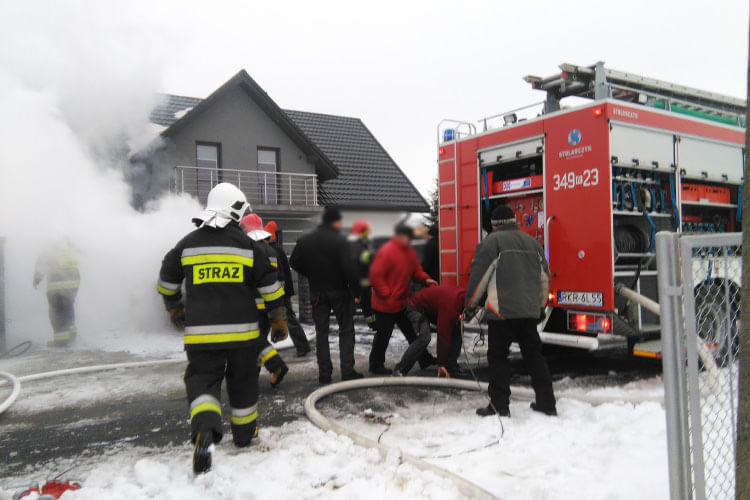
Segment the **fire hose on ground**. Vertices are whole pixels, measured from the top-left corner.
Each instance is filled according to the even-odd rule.
[[[447,470],[393,448],[381,444],[347,429],[324,416],[316,407],[318,401],[332,394],[352,390],[390,386],[423,386],[478,391],[487,391],[487,384],[474,381],[429,377],[380,377],[347,381],[328,385],[313,391],[306,399],[304,406],[306,415],[313,424],[324,430],[330,430],[340,435],[348,437],[356,444],[364,447],[376,449],[383,458],[392,453],[398,454],[403,462],[425,471],[450,479],[462,494],[470,498],[483,499],[496,499],[497,497],[479,486]],[[18,377],[6,372],[0,372],[0,377],[5,378],[13,386],[11,394],[0,405],[0,414],[7,410],[20,394],[20,382],[64,375],[86,373],[123,368],[130,368],[184,362],[183,358],[162,360],[109,364],[58,370]],[[623,402],[635,404],[647,402],[658,402],[663,404],[663,397],[650,397],[627,395],[608,396],[587,394],[577,391],[566,391],[558,394],[559,399],[573,399],[594,405]],[[699,339],[698,351],[709,375],[709,387],[716,387],[718,383],[718,368],[706,345]],[[660,306],[652,300],[624,287],[618,287],[617,292],[658,315]],[[533,390],[525,387],[512,387],[513,399],[531,400],[535,397]]]

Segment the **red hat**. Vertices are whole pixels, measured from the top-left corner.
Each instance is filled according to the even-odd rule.
[[[276,241],[277,224],[273,221],[270,221],[265,225],[264,230],[267,232],[271,234],[271,242]]]
[[[251,213],[242,218],[240,222],[241,227],[251,239],[258,241],[263,240],[271,236],[271,235],[263,229],[263,223],[261,217],[254,213]]]
[[[356,235],[361,235],[366,232],[369,232],[371,228],[368,222],[364,220],[358,220],[353,223],[352,228],[352,233]]]

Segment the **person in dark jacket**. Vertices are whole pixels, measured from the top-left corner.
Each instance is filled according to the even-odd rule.
[[[428,231],[427,240],[424,246],[424,250],[422,262],[422,267],[427,274],[438,283],[440,282],[439,261],[439,233],[437,225],[432,225]]]
[[[397,324],[409,343],[413,342],[417,336],[413,326],[405,313],[412,280],[431,286],[438,285],[422,269],[415,251],[411,246],[413,231],[411,227],[399,224],[395,229],[395,235],[379,249],[370,268],[370,280],[372,287],[372,306],[376,316],[376,330],[369,358],[369,371],[374,374],[385,375],[391,374],[391,370],[385,367],[385,355],[393,330],[393,326]],[[420,365],[423,369],[435,363],[434,357],[422,349],[419,360]]]
[[[490,369],[489,394],[491,403],[485,408],[478,409],[477,414],[483,416],[498,414],[509,417],[510,380],[510,366],[507,358],[512,340],[517,341],[531,377],[536,399],[531,405],[531,409],[550,415],[556,415],[556,401],[554,396],[550,372],[541,351],[542,345],[536,326],[542,304],[546,298],[549,269],[542,247],[535,239],[521,231],[511,208],[501,204],[491,212],[493,232],[480,242],[471,264],[471,271],[467,291],[467,315],[471,316],[480,306],[485,308],[485,317],[488,321],[488,358]]]
[[[271,235],[267,241],[276,252],[278,259],[280,278],[283,274],[284,286],[285,290],[284,299],[287,312],[287,321],[290,337],[296,349],[296,356],[301,357],[306,356],[311,350],[304,330],[292,307],[291,297],[295,294],[294,281],[288,258],[277,238],[281,233],[274,221],[269,221],[263,229]]]
[[[371,286],[369,278],[369,269],[374,254],[369,236],[371,228],[369,224],[364,220],[356,220],[352,226],[352,233],[348,238],[355,267],[357,269],[361,290],[361,299],[359,305],[366,323],[370,329],[375,330],[375,316],[371,306]]]
[[[440,285],[421,289],[410,297],[406,312],[407,316],[416,330],[418,336],[409,346],[394,369],[394,376],[403,376],[407,374],[430,343],[431,337],[430,322],[437,324],[437,352],[438,376],[452,377],[461,374],[457,362],[462,345],[460,326],[461,314],[464,308],[466,290],[457,286]]]
[[[340,232],[342,225],[342,218],[339,210],[333,207],[326,207],[323,214],[322,223],[312,232],[304,235],[298,240],[290,258],[290,267],[309,279],[314,320],[316,331],[316,353],[319,371],[319,383],[324,384],[331,383],[332,365],[328,340],[330,315],[332,310],[336,317],[339,328],[340,366],[342,380],[358,379],[363,376],[355,370],[354,349],[354,325],[353,321],[354,301],[359,299],[360,293],[355,271],[352,264],[346,239]]]
[[[234,444],[239,447],[248,446],[257,432],[258,373],[255,362],[262,347],[257,308],[253,306],[256,294],[261,296],[269,313],[272,335],[280,340],[288,336],[283,301],[283,288],[265,253],[240,228],[239,221],[249,207],[244,194],[232,184],[220,183],[209,192],[206,209],[193,221],[199,227],[182,239],[165,256],[162,262],[157,287],[172,321],[178,327],[184,327],[184,341],[188,362],[184,377],[189,407],[192,440],[194,444],[193,471],[197,474],[210,470],[212,444],[220,441],[223,435],[220,397],[222,380],[226,378],[231,414],[231,425]],[[185,301],[182,291],[184,281]]]

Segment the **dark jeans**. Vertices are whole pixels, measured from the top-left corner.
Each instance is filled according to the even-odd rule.
[[[344,290],[337,291],[313,292],[312,297],[313,318],[316,330],[316,354],[319,370],[319,379],[330,379],[333,370],[329,346],[330,315],[332,310],[339,325],[339,342],[341,377],[345,378],[355,373],[354,360],[354,325],[353,321],[354,303],[350,293]]]
[[[541,409],[554,409],[556,405],[549,368],[541,353],[542,345],[536,326],[537,322],[536,318],[523,318],[519,319],[494,320],[488,321],[488,349],[489,373],[490,377],[488,391],[492,403],[499,409],[508,407],[510,398],[510,365],[508,359],[509,347],[513,340],[517,341],[527,368],[532,380],[532,385],[535,392],[537,407]]]
[[[417,335],[413,325],[407,315],[406,309],[393,313],[388,313],[375,310],[376,320],[376,332],[373,340],[371,352],[369,358],[369,366],[370,370],[377,369],[384,366],[385,360],[385,355],[393,330],[394,325],[397,325],[411,346],[412,343],[416,341]],[[424,344],[421,349],[415,348],[418,354],[417,358],[421,367],[427,367],[432,363],[433,358],[425,348]]]
[[[213,431],[213,442],[219,442],[223,436],[220,408],[221,389],[222,381],[226,376],[227,388],[232,415],[232,431],[235,444],[242,445],[250,441],[257,425],[258,373],[256,362],[262,344],[255,341],[251,347],[220,350],[201,350],[187,351],[188,364],[184,377],[188,402],[191,407],[191,435],[194,440],[197,433]]]
[[[417,335],[415,341],[410,344],[398,364],[398,366],[402,374],[406,375],[409,371],[420,358],[430,342],[432,334],[428,317],[423,313],[416,310],[408,305],[406,311],[407,316],[414,327]],[[449,373],[454,373],[458,371],[458,365],[457,361],[462,347],[462,340],[460,334],[460,329],[457,325],[453,330],[451,334],[450,344],[448,354],[448,359],[445,366]]]
[[[293,310],[290,296],[284,295],[284,301],[287,312],[287,323],[291,340],[297,351],[301,353],[310,351],[310,346],[305,334],[304,330]]]

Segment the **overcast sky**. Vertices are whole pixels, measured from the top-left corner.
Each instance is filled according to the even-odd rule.
[[[748,1],[638,0],[619,2],[589,0],[568,2],[402,0],[369,2],[349,1],[106,1],[27,2],[1,0],[0,70],[13,73],[30,87],[81,86],[95,103],[98,94],[111,100],[134,89],[205,97],[241,69],[245,69],[282,108],[360,117],[423,194],[431,188],[435,174],[437,122],[446,117],[472,121],[542,99],[544,94],[533,90],[521,79],[525,74],[551,75],[562,61],[587,65],[603,59],[608,67],[744,98],[746,91],[748,39]]]

